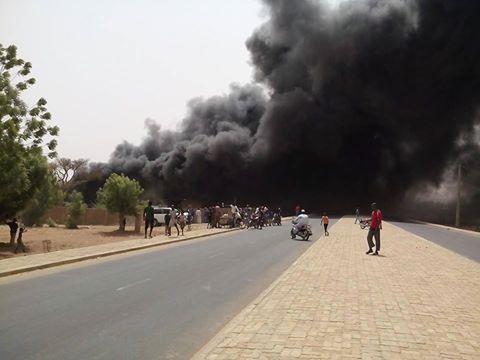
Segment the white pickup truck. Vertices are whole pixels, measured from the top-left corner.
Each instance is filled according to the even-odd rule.
[[[165,224],[164,215],[171,211],[171,208],[169,207],[162,207],[154,206],[154,226],[160,226]]]

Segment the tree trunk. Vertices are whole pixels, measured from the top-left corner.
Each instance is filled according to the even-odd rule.
[[[140,214],[136,214],[135,219],[135,233],[139,233],[141,232],[141,228],[142,218]]]
[[[124,214],[121,214],[120,212],[119,217],[119,231],[125,231],[125,224],[126,220]]]

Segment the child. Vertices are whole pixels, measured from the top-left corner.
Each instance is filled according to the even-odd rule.
[[[184,229],[186,225],[186,218],[184,213],[183,212],[180,212],[179,216],[178,214],[178,223],[180,226],[181,231],[181,235],[184,236]]]
[[[329,233],[327,229],[328,229],[329,219],[326,212],[324,212],[322,217],[321,222],[323,224],[325,233],[325,236],[329,236]]]
[[[24,247],[22,236],[23,238],[23,233],[27,231],[24,224],[20,224],[19,233],[17,240],[17,245],[14,252],[16,253],[20,251],[20,250],[25,253],[26,252],[25,245]]]

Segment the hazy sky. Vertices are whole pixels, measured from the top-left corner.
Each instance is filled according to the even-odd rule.
[[[260,1],[254,0],[89,0],[75,1],[53,0],[0,0],[0,42],[4,45],[17,44],[21,58],[33,62],[33,74],[38,81],[25,99],[30,104],[41,96],[45,97],[54,122],[61,128],[58,151],[60,156],[75,158],[87,158],[93,161],[106,161],[116,145],[124,140],[136,143],[144,136],[144,119],[152,118],[167,128],[175,128],[186,113],[186,102],[193,97],[204,97],[226,93],[231,82],[246,83],[252,81],[252,71],[244,41],[263,20]]]

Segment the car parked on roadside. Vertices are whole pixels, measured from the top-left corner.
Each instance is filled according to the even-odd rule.
[[[169,207],[164,207],[154,206],[154,225],[155,227],[165,225],[164,217],[165,215],[166,214],[171,211],[171,208]]]

